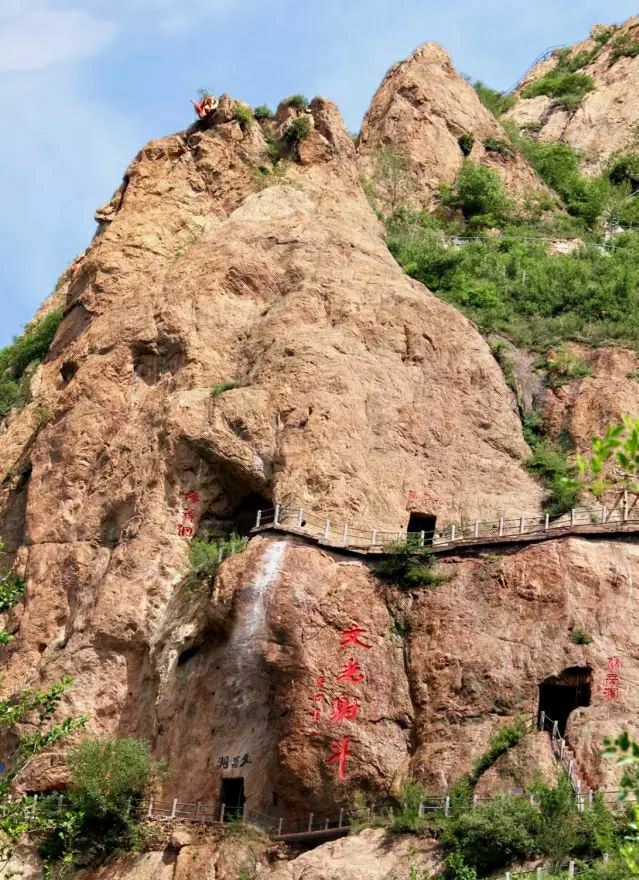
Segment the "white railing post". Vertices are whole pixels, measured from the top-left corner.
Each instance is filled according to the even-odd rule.
[[[219,818],[220,823],[224,823],[225,819],[225,805],[226,804],[222,803],[220,811],[220,820]]]
[[[420,801],[418,812],[418,816],[421,818],[424,817],[425,811],[424,802]]]
[[[545,514],[544,523],[544,531],[547,531],[549,527],[549,514],[547,513]]]
[[[623,511],[623,520],[624,522],[628,520],[628,503],[627,490],[624,490]]]
[[[504,876],[504,880],[511,880],[511,873],[508,871],[506,871]]]
[[[480,523],[479,521],[475,521],[474,528],[474,533],[473,533],[475,538],[479,538]]]
[[[324,530],[324,540],[328,540],[330,533],[330,522],[328,519],[325,521]]]
[[[523,518],[523,515],[520,519],[519,535],[520,534],[524,534],[526,521],[524,516]]]
[[[602,859],[604,863],[608,863],[610,858],[609,853],[604,853],[602,857]]]
[[[602,505],[601,514],[601,521],[604,525],[607,521],[607,509],[606,505]]]
[[[172,819],[174,819],[176,815],[177,805],[177,798],[173,799],[170,817]]]
[[[553,740],[557,738],[558,736],[558,722],[554,720],[553,724],[552,735]]]
[[[448,817],[450,813],[450,796],[448,795],[445,797],[444,808],[445,817]]]
[[[309,817],[308,828],[308,832],[312,832],[312,829],[314,814],[310,812]]]
[[[303,517],[303,509],[299,507],[297,517],[297,527],[300,528],[302,527]]]
[[[478,802],[478,795],[476,794],[474,794],[472,799],[472,803],[473,807],[476,807]]]
[[[560,744],[560,760],[563,760],[563,758],[565,747],[565,739],[561,737]]]
[[[283,823],[283,817],[280,817],[278,823],[278,829],[277,833],[280,837],[282,833]]]
[[[275,505],[274,514],[274,525],[277,526],[279,525],[280,507],[279,503]]]
[[[575,875],[575,865],[574,861],[570,860],[568,866],[568,880],[573,880],[573,879]]]
[[[588,797],[589,805],[592,806],[594,802],[594,793],[592,787],[588,792]]]
[[[575,510],[573,507],[570,512],[570,522],[571,526],[574,526],[575,522]]]
[[[499,527],[498,534],[499,536],[503,536],[504,530],[504,521],[503,517],[500,517],[499,522]]]
[[[545,728],[545,712],[543,709],[540,714],[539,729],[543,731]]]
[[[147,817],[152,820],[153,814],[154,799],[152,795],[150,798],[149,805],[147,813]]]
[[[541,867],[537,867],[536,872],[536,876],[537,880],[541,880],[541,879],[543,875],[543,870]]]
[[[456,538],[456,528],[455,524],[451,524],[451,536],[450,538],[451,542],[454,542]]]
[[[346,545],[348,541],[348,524],[344,523],[342,531],[342,545]]]
[[[57,805],[58,812],[59,811],[61,811],[63,806],[64,801],[64,797],[61,793],[58,798]]]
[[[199,817],[199,815],[201,804],[199,801],[196,804],[196,808],[195,815],[196,821]]]
[[[344,810],[342,807],[340,810],[338,827],[341,828],[343,827]]]
[[[425,531],[421,531],[420,534],[419,546],[424,548],[425,542]]]
[[[374,546],[376,545],[377,537],[377,531],[376,529],[372,529],[371,536],[371,545]]]
[[[262,510],[257,511],[255,527],[256,529],[260,527],[261,526]]]

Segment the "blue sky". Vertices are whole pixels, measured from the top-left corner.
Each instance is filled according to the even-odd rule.
[[[329,97],[338,103],[350,128],[356,131],[372,95],[387,68],[427,39],[440,42],[450,51],[459,70],[499,88],[510,88],[537,54],[551,45],[569,43],[586,36],[591,23],[621,21],[639,10],[626,0],[510,0],[446,0],[156,0],[0,0],[0,111],[3,125],[0,140],[0,347],[19,333],[75,254],[86,246],[95,228],[93,214],[118,185],[126,165],[147,140],[185,127],[193,119],[189,100],[200,86],[218,94],[224,91],[250,103],[276,105],[280,98],[295,92]]]

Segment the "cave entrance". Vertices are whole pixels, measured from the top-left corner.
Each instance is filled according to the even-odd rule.
[[[407,528],[407,535],[419,535],[424,531],[424,544],[432,544],[435,532],[436,516],[419,512],[411,512],[409,516],[409,520]]]
[[[224,778],[221,783],[220,798],[221,803],[225,805],[224,821],[231,821],[242,818],[245,799],[244,790],[244,777],[236,777],[234,778]]]
[[[542,710],[551,722],[557,722],[559,736],[564,737],[569,716],[578,706],[590,706],[592,682],[592,668],[586,667],[569,667],[557,676],[552,676],[544,680],[539,686],[538,724],[540,723]]]
[[[242,537],[248,537],[256,523],[257,514],[258,510],[267,510],[273,507],[272,501],[263,496],[258,493],[249,493],[242,501],[233,513],[234,530]]]

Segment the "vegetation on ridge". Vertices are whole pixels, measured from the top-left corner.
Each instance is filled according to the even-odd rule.
[[[31,374],[27,368],[43,359],[49,349],[63,316],[63,309],[59,307],[41,319],[28,325],[22,335],[18,337],[8,346],[0,350],[0,418],[12,407],[25,405],[29,396],[29,386]]]

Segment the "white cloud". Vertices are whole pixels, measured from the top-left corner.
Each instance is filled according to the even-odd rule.
[[[21,72],[42,70],[56,64],[71,62],[94,55],[105,47],[115,35],[117,28],[114,22],[95,17],[81,9],[54,9],[50,4],[29,2],[25,0],[5,0],[0,16],[0,72]]]

